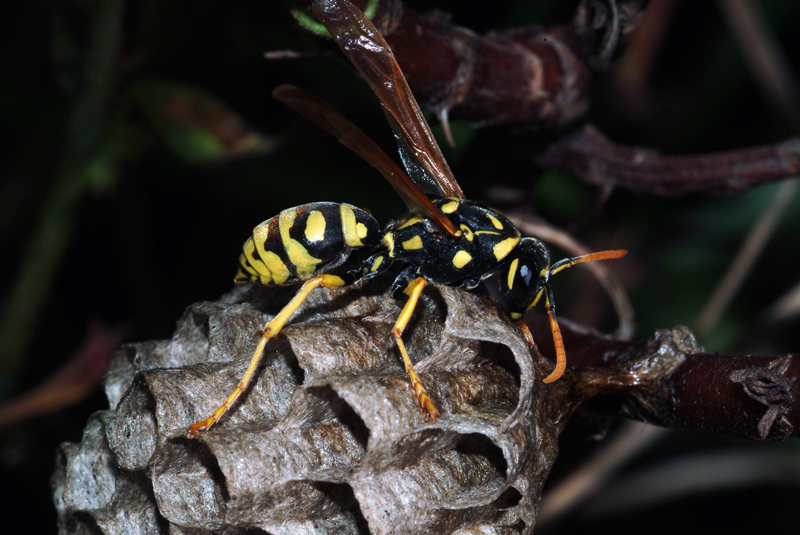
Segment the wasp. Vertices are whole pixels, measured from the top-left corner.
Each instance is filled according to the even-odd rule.
[[[466,199],[429,128],[387,43],[361,11],[346,0],[317,0],[312,9],[377,96],[395,134],[405,171],[359,128],[321,100],[293,86],[279,86],[272,96],[337,137],[339,141],[375,167],[392,185],[410,208],[410,213],[382,228],[371,214],[352,205],[326,202],[308,204],[289,209],[257,226],[244,244],[235,283],[254,282],[267,285],[303,284],[295,296],[266,326],[242,380],[212,416],[189,427],[188,436],[192,439],[211,427],[225,414],[249,384],[266,347],[314,289],[339,287],[377,276],[397,264],[401,268],[391,288],[391,297],[406,300],[392,331],[421,413],[431,421],[440,415],[414,368],[401,337],[427,284],[434,283],[473,289],[493,274],[499,300],[510,318],[517,322],[530,346],[534,339],[521,317],[544,297],[558,359],[554,371],[543,380],[548,383],[557,380],[566,368],[566,357],[548,277],[577,263],[623,257],[626,250],[603,251],[563,260],[551,265],[547,247],[536,238],[522,237],[518,229],[499,212]],[[357,258],[356,268],[346,269]]]

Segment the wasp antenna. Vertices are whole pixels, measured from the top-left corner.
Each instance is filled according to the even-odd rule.
[[[628,251],[623,249],[617,250],[610,250],[591,253],[571,258],[564,259],[557,262],[551,267],[548,273],[548,277],[557,273],[576,264],[594,261],[610,259],[615,259],[623,257],[627,255]]]
[[[552,289],[545,279],[543,285],[546,301],[546,305],[554,341],[557,359],[556,366],[552,373],[544,379],[544,383],[552,383],[562,376],[566,368],[566,356],[561,332],[556,319],[554,301]],[[627,255],[627,250],[618,249],[620,250],[610,250],[591,253],[571,258],[564,259],[555,263],[548,271],[546,279],[560,271],[576,264],[600,260],[621,258]]]

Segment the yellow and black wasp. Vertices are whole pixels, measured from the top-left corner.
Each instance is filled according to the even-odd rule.
[[[501,213],[465,199],[427,124],[387,43],[361,11],[346,0],[319,0],[312,6],[316,15],[377,95],[396,137],[407,174],[359,128],[318,98],[289,85],[276,88],[274,97],[336,136],[340,142],[368,161],[395,187],[412,212],[382,229],[368,212],[347,204],[313,203],[289,209],[257,226],[244,244],[235,283],[256,282],[267,285],[303,284],[294,298],[266,325],[246,373],[232,393],[210,417],[189,427],[188,436],[195,437],[216,423],[248,385],[269,340],[275,337],[313,289],[320,287],[340,287],[384,272],[395,263],[402,267],[392,286],[392,297],[407,300],[392,330],[409,376],[417,404],[429,420],[440,416],[412,365],[401,337],[423,290],[429,282],[471,288],[495,273],[499,299],[511,318],[519,324],[530,345],[534,342],[521,317],[544,296],[552,329],[557,357],[556,369],[543,381],[552,383],[564,373],[566,358],[548,279],[552,274],[577,263],[625,256],[625,250],[606,251],[563,260],[551,266],[547,248],[537,239],[521,236],[517,228]],[[352,260],[354,251],[369,256],[355,269],[341,273]]]

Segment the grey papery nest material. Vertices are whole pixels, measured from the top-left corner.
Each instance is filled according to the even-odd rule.
[[[262,312],[275,294],[261,288],[238,288],[219,301],[190,305],[171,340],[132,344],[118,351],[104,386],[111,408],[91,416],[80,443],[61,445],[53,483],[61,533],[203,533],[336,534],[531,533],[542,485],[556,455],[556,429],[541,416],[545,413],[540,357],[526,345],[517,328],[487,297],[443,286],[430,286],[404,336],[416,368],[442,415],[437,422],[425,422],[418,410],[390,332],[401,307],[384,293],[386,280],[340,289],[315,291],[278,338],[270,343],[253,385],[218,424],[196,441],[186,438],[187,426],[208,416],[236,385],[251,356],[267,316]]]

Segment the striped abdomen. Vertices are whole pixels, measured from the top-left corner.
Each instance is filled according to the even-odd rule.
[[[330,271],[344,263],[354,248],[371,247],[379,241],[381,235],[378,223],[368,212],[348,204],[322,202],[303,205],[285,210],[275,217],[263,222],[254,228],[252,235],[245,243],[239,259],[239,269],[235,277],[235,282],[258,282],[268,285],[289,285],[307,280],[318,274]]]

